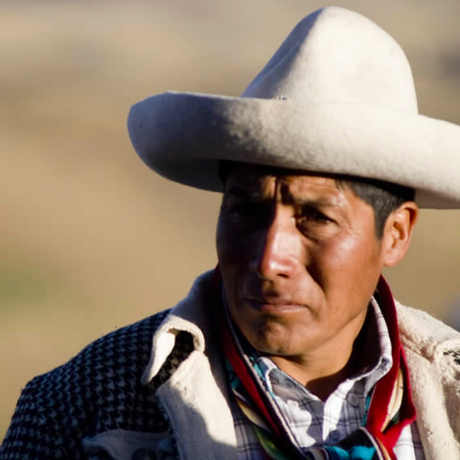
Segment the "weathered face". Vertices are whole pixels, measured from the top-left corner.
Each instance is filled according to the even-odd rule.
[[[294,357],[317,350],[333,342],[339,343],[353,341],[364,322],[369,301],[375,289],[382,267],[385,263],[386,234],[379,241],[375,235],[373,209],[347,189],[339,189],[333,178],[291,173],[277,170],[261,173],[257,167],[239,165],[232,170],[227,180],[217,231],[217,252],[230,314],[242,333],[254,348],[269,355]]]

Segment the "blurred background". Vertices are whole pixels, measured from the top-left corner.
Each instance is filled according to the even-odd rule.
[[[174,304],[186,294],[196,275],[215,265],[214,232],[220,196],[186,188],[160,179],[140,162],[131,148],[125,127],[128,110],[134,102],[165,89],[239,95],[301,18],[325,4],[311,0],[174,0],[88,1],[0,0],[0,436],[2,440],[21,389],[29,379],[64,362],[95,338]],[[334,0],[334,4],[356,10],[377,22],[403,46],[412,64],[421,113],[460,124],[460,2],[456,0],[387,0],[383,2],[364,0]],[[458,279],[460,264],[460,211],[424,211],[409,255],[401,265],[385,273],[398,299],[460,327],[460,289]]]

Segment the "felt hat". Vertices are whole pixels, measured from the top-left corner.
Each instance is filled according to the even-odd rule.
[[[145,163],[162,176],[190,186],[220,192],[223,187],[217,173],[218,161],[225,160],[261,164],[308,171],[363,177],[392,182],[415,188],[418,206],[433,208],[460,208],[460,126],[448,122],[419,115],[411,70],[405,54],[397,43],[375,23],[356,13],[339,7],[326,7],[307,16],[297,25],[273,56],[240,97],[230,97],[206,94],[168,92],[150,97],[134,105],[129,113],[128,128],[133,146]]]

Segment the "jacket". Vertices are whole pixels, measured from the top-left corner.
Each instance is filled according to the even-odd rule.
[[[19,400],[10,428],[0,449],[0,460],[89,459],[93,460],[200,459],[237,460],[236,441],[225,375],[214,329],[210,320],[210,272],[197,279],[188,296],[171,310],[164,311],[135,324],[116,331],[94,342],[64,365],[29,382]],[[418,413],[417,422],[427,460],[448,460],[460,458],[460,334],[427,314],[396,303],[400,335],[410,373],[413,398]]]

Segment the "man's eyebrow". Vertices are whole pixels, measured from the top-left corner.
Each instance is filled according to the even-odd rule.
[[[328,208],[337,206],[337,200],[331,197],[317,196],[318,197],[312,196],[305,197],[293,196],[289,193],[284,192],[282,200],[285,204],[309,208]],[[243,199],[245,200],[260,201],[267,199],[261,190],[254,187],[237,184],[231,184],[225,191],[224,197]]]
[[[326,197],[316,197],[318,198],[312,197],[305,198],[299,197],[294,197],[289,195],[284,197],[283,196],[283,201],[287,204],[308,208],[325,208],[336,207],[337,203],[335,199],[331,199]]]

